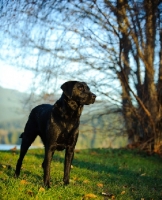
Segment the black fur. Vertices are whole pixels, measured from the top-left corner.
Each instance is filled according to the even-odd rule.
[[[63,84],[61,88],[63,92],[61,97],[54,105],[44,104],[38,106],[33,109],[30,114],[23,133],[21,134],[22,142],[21,146],[20,155],[16,166],[15,177],[19,176],[22,163],[24,157],[28,149],[32,143],[39,134],[45,147],[45,155],[44,160],[42,164],[44,171],[44,185],[50,188],[50,164],[55,150],[65,150],[64,173],[64,179],[63,177],[64,184],[69,184],[69,180],[71,164],[73,159],[75,146],[77,141],[79,132],[78,127],[79,129],[80,118],[82,111],[84,105],[88,105],[94,103],[96,96],[89,89],[86,83],[82,82],[74,81],[70,81]]]

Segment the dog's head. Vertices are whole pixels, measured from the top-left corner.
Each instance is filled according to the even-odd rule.
[[[61,88],[66,96],[69,97],[67,98],[76,102],[81,105],[86,105],[93,104],[95,101],[96,95],[91,92],[90,89],[85,82],[71,81],[67,81],[69,82],[65,82],[61,87]]]

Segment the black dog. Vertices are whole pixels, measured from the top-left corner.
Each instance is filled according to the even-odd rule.
[[[65,154],[64,169],[64,179],[63,177],[64,184],[69,184],[70,170],[74,154],[74,150],[77,140],[79,132],[78,127],[79,129],[80,118],[84,104],[85,105],[93,104],[95,100],[96,95],[92,93],[86,83],[82,82],[74,81],[70,81],[63,84],[61,88],[63,92],[61,97],[54,105],[44,104],[38,106],[33,109],[30,114],[24,130],[21,136],[22,140],[20,155],[16,166],[15,177],[19,176],[22,163],[24,157],[28,149],[38,134],[40,136],[45,147],[45,155],[44,160],[42,164],[44,171],[44,185],[50,188],[50,164],[55,150],[66,150]]]

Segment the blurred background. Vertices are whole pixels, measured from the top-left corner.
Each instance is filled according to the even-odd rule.
[[[118,148],[122,147],[137,148],[154,152],[158,152],[162,151],[162,133],[161,129],[162,115],[161,109],[162,99],[162,4],[160,0],[87,0],[13,0],[0,0],[0,47],[0,140],[1,148],[6,148],[6,145],[17,145],[21,143],[19,136],[22,132],[31,109],[35,106],[42,103],[48,103],[53,104],[60,96],[62,92],[60,87],[65,81],[72,80],[77,80],[87,82],[91,89],[97,96],[96,103],[90,106],[85,106],[81,119],[80,134],[77,146],[76,148]],[[40,139],[38,137],[33,145],[36,146],[42,146]]]

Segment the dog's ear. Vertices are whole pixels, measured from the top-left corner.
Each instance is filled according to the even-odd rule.
[[[69,82],[65,82],[61,87],[61,88],[66,96],[69,98],[72,98],[72,94],[74,86],[77,82],[78,81],[67,81]]]

